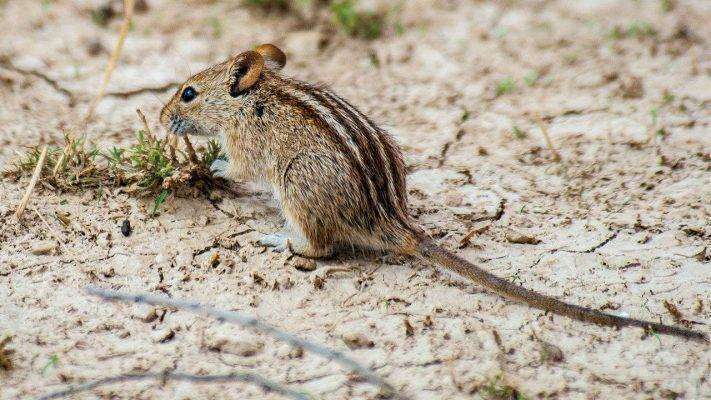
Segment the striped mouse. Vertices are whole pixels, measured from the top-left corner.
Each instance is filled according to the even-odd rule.
[[[261,239],[262,244],[290,250],[299,255],[315,258],[328,257],[339,247],[352,246],[418,256],[467,278],[506,298],[577,320],[613,327],[635,326],[659,333],[706,341],[705,333],[659,323],[618,316],[571,304],[540,294],[492,274],[434,243],[408,213],[405,166],[401,152],[393,138],[350,103],[326,88],[287,77],[280,72],[286,62],[286,55],[274,45],[264,43],[253,50],[242,52],[189,78],[162,109],[159,121],[170,132],[177,135],[220,136],[228,161],[218,160],[210,167],[215,174],[226,179],[256,181],[271,188],[286,220],[287,234],[268,235]]]

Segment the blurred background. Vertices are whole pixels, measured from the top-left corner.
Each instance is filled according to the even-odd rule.
[[[133,146],[143,124],[135,115],[140,107],[154,133],[162,138],[157,112],[186,78],[206,67],[265,41],[284,48],[288,59],[284,73],[306,81],[326,84],[371,116],[396,137],[406,155],[411,212],[440,243],[532,289],[584,305],[668,323],[680,318],[701,321],[693,327],[708,331],[711,218],[711,2],[707,0],[381,0],[138,0],[121,55],[90,123],[82,122],[99,87],[123,20],[124,6],[120,0],[0,0],[0,170],[30,148],[46,144],[62,149],[66,133],[82,135],[101,148]],[[699,348],[667,337],[643,340],[637,330],[614,331],[547,316],[436,272],[415,260],[375,256],[341,257],[304,266],[255,244],[258,234],[276,232],[282,224],[266,193],[253,189],[187,197],[142,198],[115,188],[64,192],[40,180],[22,223],[9,220],[29,181],[29,174],[0,182],[0,326],[15,338],[4,347],[12,349],[12,369],[0,370],[0,399],[25,398],[75,383],[124,372],[174,370],[200,374],[245,369],[324,398],[375,398],[376,392],[320,358],[293,353],[270,338],[175,311],[100,303],[84,294],[83,287],[91,283],[128,291],[150,291],[253,314],[286,330],[354,355],[418,399],[647,398],[704,398],[709,393],[708,360]],[[108,398],[281,398],[248,384],[193,385],[188,383],[160,385],[148,383],[100,388],[94,394]],[[134,233],[121,228],[129,220]]]

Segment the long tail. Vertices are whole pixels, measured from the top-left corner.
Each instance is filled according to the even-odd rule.
[[[585,307],[569,304],[551,297],[540,294],[487,272],[471,263],[440,247],[427,238],[421,238],[418,248],[419,254],[426,259],[449,269],[480,284],[502,296],[509,299],[522,302],[542,310],[551,312],[581,321],[588,322],[604,326],[621,327],[630,326],[641,327],[657,333],[679,336],[684,338],[708,342],[708,339],[704,333],[682,328],[646,321],[616,316]]]

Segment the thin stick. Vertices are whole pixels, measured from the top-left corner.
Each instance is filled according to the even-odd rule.
[[[90,294],[97,296],[107,301],[116,301],[142,303],[158,306],[172,307],[189,311],[194,313],[213,317],[222,322],[226,322],[252,328],[286,342],[296,347],[300,347],[333,361],[355,372],[367,381],[381,388],[387,397],[395,394],[394,387],[365,367],[338,351],[307,341],[289,333],[284,332],[253,317],[232,312],[227,312],[194,302],[184,301],[146,294],[124,294],[119,292],[90,287],[85,290]]]
[[[146,135],[147,135],[150,142],[154,142],[155,140],[155,136],[153,135],[151,130],[147,122],[147,120],[144,114],[140,109],[136,109],[136,111],[144,127]]]
[[[57,162],[53,170],[52,175],[56,176],[59,170],[63,165],[64,161],[69,150],[71,145],[71,141],[73,140],[71,136],[68,136],[66,142],[67,142],[64,149]]]
[[[41,153],[34,170],[30,182],[22,199],[15,212],[15,216],[18,220],[21,219],[22,214],[30,199],[31,194],[35,186],[38,181],[41,174],[41,171],[45,163],[48,148],[45,144]]]
[[[61,246],[61,241],[58,234],[56,232],[48,223],[45,219],[39,212],[36,207],[32,207],[32,209],[42,222],[43,222],[47,229],[50,233]]]
[[[90,104],[84,120],[84,125],[90,121],[93,116],[96,106],[104,96],[112,73],[117,65],[125,39],[129,31],[131,24],[135,2],[134,0],[124,0],[124,19],[120,29],[118,41],[117,41],[104,72],[102,82],[96,95]],[[83,135],[87,134],[85,129]]]
[[[556,150],[550,137],[545,123],[540,116],[536,114],[534,117],[541,130],[546,142],[549,149],[553,154],[553,161],[560,161],[561,157],[557,150]]]
[[[167,140],[166,141],[169,147],[169,151],[172,163],[177,166],[179,163],[177,159],[176,152],[177,142],[178,138],[177,135],[172,134],[168,134]]]
[[[311,397],[280,385],[264,378],[259,375],[250,373],[237,373],[218,375],[208,375],[202,376],[167,371],[163,373],[127,374],[105,378],[83,384],[72,386],[64,390],[53,392],[38,398],[38,400],[46,400],[55,399],[87,391],[102,386],[116,383],[145,380],[154,379],[164,382],[169,380],[186,381],[197,383],[226,382],[250,382],[259,385],[265,390],[281,394],[289,398],[299,400],[309,400]]]
[[[190,161],[195,165],[198,165],[199,163],[196,153],[187,135],[184,135],[183,138],[186,146]]]

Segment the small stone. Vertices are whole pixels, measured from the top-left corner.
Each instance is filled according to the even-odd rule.
[[[304,353],[302,347],[296,347],[286,344],[284,344],[278,348],[277,352],[277,356],[282,359],[297,359],[302,357]]]
[[[218,252],[214,252],[211,256],[209,261],[210,267],[215,268],[220,264],[220,255]]]
[[[150,7],[147,0],[136,0],[134,7],[135,11],[138,13],[144,13],[150,10]]]
[[[132,315],[135,318],[144,322],[149,323],[153,321],[158,318],[158,316],[155,307],[149,307],[141,306],[136,309]]]
[[[198,226],[204,227],[208,225],[209,221],[210,221],[208,217],[204,215],[201,215],[196,222]]]
[[[316,270],[317,266],[316,262],[314,260],[300,257],[295,257],[292,261],[294,268],[300,271],[305,272],[310,272]]]
[[[86,46],[87,53],[91,56],[96,56],[103,52],[107,51],[106,50],[100,40],[91,40]]]
[[[318,275],[315,275],[313,279],[313,285],[315,289],[320,290],[324,288],[325,283],[325,279],[322,277]]]
[[[705,231],[704,227],[699,225],[700,226],[689,226],[682,228],[682,231],[689,236],[693,236],[704,237],[705,235]]]
[[[404,320],[405,335],[409,337],[414,335],[414,332],[415,334],[414,328],[407,318]]]
[[[104,264],[103,264],[99,266],[96,270],[100,275],[106,278],[109,278],[115,276],[115,270],[112,266]]]
[[[643,97],[644,93],[644,87],[643,82],[641,78],[636,76],[628,76],[623,79],[620,84],[620,92],[624,98],[639,98]]]
[[[154,331],[151,336],[154,343],[166,343],[172,340],[175,336],[175,331],[169,328],[165,328],[158,330]]]
[[[362,348],[373,348],[375,343],[362,333],[354,332],[349,332],[342,335],[342,339],[347,346],[352,350]]]
[[[219,335],[214,337],[206,338],[206,346],[212,351],[228,353],[242,357],[252,357],[262,352],[264,345],[262,342],[255,340],[235,340],[226,336]]]
[[[525,233],[511,230],[512,231],[507,232],[506,236],[506,240],[511,243],[522,244],[529,244],[534,245],[540,243],[540,240],[533,236]]]
[[[238,341],[233,343],[224,350],[229,351],[227,352],[243,357],[251,357],[261,353],[264,346],[262,342],[250,342]]]
[[[130,236],[132,232],[132,228],[129,220],[127,219],[125,219],[122,223],[121,227],[121,231],[122,235],[126,237]]]
[[[39,241],[41,242],[36,242],[32,245],[31,249],[31,253],[35,255],[44,255],[53,252],[56,248],[56,243],[53,241]]]

